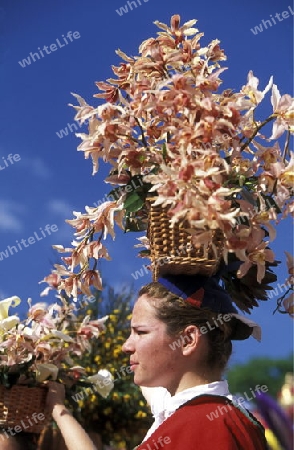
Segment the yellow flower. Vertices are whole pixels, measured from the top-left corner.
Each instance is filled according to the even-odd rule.
[[[142,411],[138,411],[135,416],[137,418],[142,418],[147,417],[147,413]]]
[[[116,358],[121,354],[121,349],[117,348],[115,349],[114,349],[113,353],[113,357]]]

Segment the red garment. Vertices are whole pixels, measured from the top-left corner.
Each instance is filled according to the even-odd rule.
[[[162,423],[149,438],[137,447],[137,450],[264,450],[268,449],[264,435],[264,429],[256,419],[250,414],[247,415],[239,410],[232,402],[225,397],[212,395],[201,395],[184,404]]]

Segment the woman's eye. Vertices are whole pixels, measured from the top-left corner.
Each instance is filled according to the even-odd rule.
[[[146,334],[147,332],[148,331],[137,330],[137,334],[140,335]]]

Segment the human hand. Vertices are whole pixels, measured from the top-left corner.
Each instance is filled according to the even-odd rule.
[[[52,414],[53,409],[56,405],[60,405],[64,406],[65,396],[65,389],[63,384],[53,381],[48,381],[44,383],[48,388],[48,391],[46,401],[46,406]]]
[[[46,406],[50,411],[63,437],[68,450],[74,450],[82,448],[84,450],[97,450],[97,449],[88,435],[71,413],[64,405],[65,395],[65,389],[64,384],[52,381],[48,381],[44,383],[48,388],[48,392],[46,400]]]

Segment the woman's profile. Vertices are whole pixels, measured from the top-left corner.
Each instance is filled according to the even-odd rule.
[[[154,422],[137,450],[216,450],[267,450],[267,446],[263,427],[257,419],[241,405],[237,404],[230,392],[227,381],[223,379],[223,373],[232,352],[232,340],[245,340],[251,336],[259,340],[261,336],[260,327],[254,322],[238,314],[228,294],[219,286],[217,277],[166,275],[140,289],[133,311],[131,323],[131,334],[121,349],[130,356],[130,365],[134,375],[134,383],[141,387],[143,393],[151,407],[154,418]],[[64,391],[62,386],[49,381],[48,405],[69,449],[95,450],[95,446],[87,434],[64,406]]]
[[[155,420],[138,450],[154,449],[187,450],[203,449],[208,450],[265,450],[267,447],[262,426],[252,414],[234,402],[227,383],[222,377],[232,351],[232,340],[247,339],[250,335],[260,340],[260,329],[258,325],[238,314],[229,296],[218,284],[218,279],[198,276],[167,275],[141,288],[133,312],[130,335],[122,349],[130,355],[130,364],[134,374],[134,382],[142,388],[143,393],[148,398]]]

